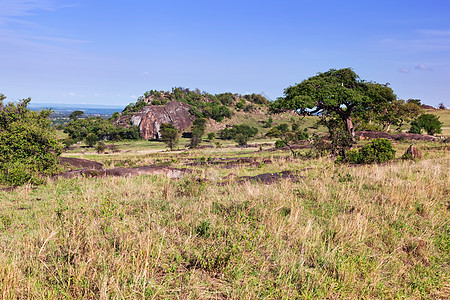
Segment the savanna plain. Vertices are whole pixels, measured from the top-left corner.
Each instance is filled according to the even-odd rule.
[[[148,165],[159,165],[185,170],[182,178],[172,179],[164,175],[145,175],[133,177],[102,177],[54,178],[39,186],[24,185],[11,191],[0,191],[0,289],[2,298],[129,299],[327,299],[448,299],[450,292],[450,157],[448,142],[416,142],[415,146],[423,155],[422,159],[404,161],[400,158],[411,142],[402,140],[393,142],[397,158],[387,163],[367,165],[336,164],[330,157],[308,158],[303,154],[294,159],[288,150],[273,150],[273,142],[260,137],[253,147],[240,148],[230,143],[203,142],[210,147],[204,149],[168,151],[161,142],[138,141],[114,143],[117,150],[99,154],[81,146],[62,155],[100,161],[107,167],[132,167]],[[290,171],[291,177],[269,182],[250,178],[265,173],[282,175],[284,171]],[[450,127],[447,116],[443,114],[444,132]]]

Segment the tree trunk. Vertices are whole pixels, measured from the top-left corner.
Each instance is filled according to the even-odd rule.
[[[350,116],[344,116],[343,119],[344,122],[347,130],[348,132],[352,137],[353,139],[355,136],[355,129],[353,125],[353,123]]]

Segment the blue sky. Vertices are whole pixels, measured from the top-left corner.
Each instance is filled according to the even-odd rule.
[[[132,0],[128,1],[34,0],[0,0],[0,91],[11,101],[29,97],[35,102],[126,105],[148,90],[169,90],[175,86],[197,88],[211,93],[234,92],[243,94],[263,92],[273,99],[282,96],[285,88],[316,74],[334,68],[351,67],[362,79],[384,83],[389,82],[400,99],[415,98],[436,106],[441,102],[450,107],[450,0],[346,1],[324,0],[233,1],[179,0],[152,1]]]

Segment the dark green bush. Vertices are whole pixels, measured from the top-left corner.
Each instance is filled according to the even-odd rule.
[[[347,151],[346,156],[346,161],[352,163],[362,164],[377,163],[382,163],[391,160],[395,157],[395,151],[392,147],[391,143],[388,139],[382,138],[380,139],[374,139],[368,144],[362,147],[359,151],[354,149]]]

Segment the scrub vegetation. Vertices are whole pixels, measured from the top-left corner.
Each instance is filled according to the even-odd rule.
[[[259,94],[240,96],[229,93],[213,95],[176,87],[170,92],[149,91],[121,114],[131,114],[144,104],[161,105],[173,98],[182,99],[197,109],[197,120],[187,132],[180,133],[171,123],[162,125],[162,141],[135,139],[136,127],[122,130],[109,126],[118,113],[109,120],[83,118],[82,114],[76,112],[65,134],[50,127],[48,111],[30,113],[26,108],[27,100],[17,105],[0,103],[1,172],[0,209],[0,295],[6,299],[243,299],[448,299],[450,294],[450,149],[449,144],[450,110],[425,110],[435,117],[421,117],[420,100],[390,102],[397,111],[405,111],[402,119],[370,101],[375,96],[389,102],[393,94],[389,86],[361,81],[349,68],[320,74],[286,90],[286,97],[270,104]],[[17,182],[5,180],[7,167],[16,165],[35,171],[29,179]],[[67,162],[74,158],[102,167],[82,172],[74,165],[56,163],[62,148],[61,140],[68,146],[61,155]],[[434,131],[435,137],[405,133],[416,124],[425,131],[428,123],[438,118],[442,132]],[[321,108],[321,115],[314,115],[309,108],[330,92],[339,96]],[[230,108],[231,114],[219,121],[212,115],[221,107]],[[355,128],[378,128],[379,132],[358,133]],[[310,89],[321,83],[326,87],[313,96]],[[344,112],[343,95],[354,100],[345,104],[352,110]],[[143,175],[132,170],[160,172]],[[37,169],[43,162],[48,162],[43,169]],[[58,170],[65,173],[52,177]]]

